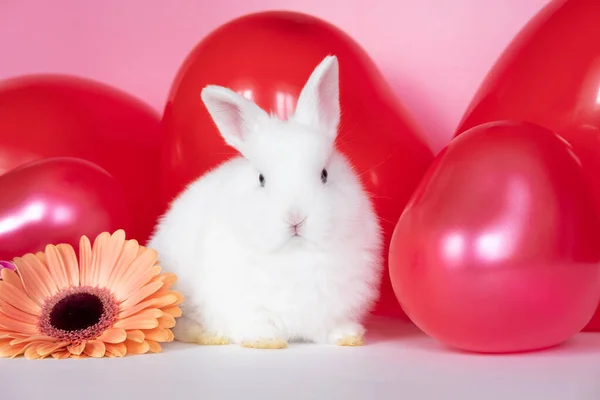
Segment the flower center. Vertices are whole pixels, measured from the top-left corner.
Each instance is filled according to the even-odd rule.
[[[57,329],[63,330],[69,332],[88,328],[99,322],[102,316],[104,309],[102,302],[98,297],[90,293],[75,293],[63,298],[55,305],[50,313],[50,324]]]
[[[74,287],[63,290],[45,301],[43,306],[38,328],[42,334],[52,337],[60,341],[65,341],[73,343],[95,339],[112,326],[116,320],[119,309],[115,298],[108,289],[88,286]]]

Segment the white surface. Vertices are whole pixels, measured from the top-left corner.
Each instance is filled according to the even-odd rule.
[[[563,346],[541,352],[506,356],[471,355],[448,350],[407,324],[378,319],[372,324],[367,346],[359,348],[342,348],[309,344],[293,344],[286,350],[257,350],[228,346],[202,347],[173,343],[165,345],[162,354],[135,356],[117,359],[53,360],[0,359],[0,400],[73,399],[97,400],[194,399],[279,399],[283,400],[302,399],[356,399],[379,400],[387,399],[512,400],[593,400],[600,400],[600,333],[581,333]]]

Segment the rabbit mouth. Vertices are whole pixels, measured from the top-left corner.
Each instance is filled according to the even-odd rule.
[[[289,233],[289,238],[287,238],[291,241],[297,241],[305,239],[305,236],[304,236],[300,226],[298,225],[293,225],[295,226],[290,226]]]
[[[284,246],[288,246],[290,245],[293,247],[308,245],[311,243],[311,240],[306,236],[304,219],[297,222],[293,221],[296,223],[288,223],[287,232],[287,236]]]
[[[286,251],[292,250],[293,251],[309,251],[318,249],[320,247],[318,242],[316,242],[309,237],[305,236],[301,231],[295,233],[291,230],[290,233],[284,241],[280,245],[279,249]]]
[[[302,224],[296,224],[291,226],[290,225],[290,230],[292,238],[297,237],[301,237],[300,231],[301,225]]]
[[[289,227],[288,228],[290,232],[292,237],[297,237],[302,236],[300,231],[304,229],[305,222],[307,218],[301,214],[297,212],[292,212],[289,217],[286,221]]]

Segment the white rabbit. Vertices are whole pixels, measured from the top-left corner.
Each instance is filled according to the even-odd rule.
[[[363,345],[364,320],[378,296],[382,270],[382,239],[380,225],[369,198],[349,162],[334,148],[340,117],[338,59],[328,55],[313,71],[299,96],[294,114],[286,122],[270,115],[250,100],[224,87],[209,85],[202,90],[201,98],[226,143],[242,154],[222,164],[190,184],[171,204],[169,209],[159,220],[148,246],[157,249],[162,267],[178,275],[177,289],[184,294],[183,313],[173,331],[177,340],[202,344],[224,344],[233,343],[252,348],[285,348],[290,341],[305,341],[343,345]]]

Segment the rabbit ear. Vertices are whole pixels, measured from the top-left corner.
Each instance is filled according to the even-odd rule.
[[[328,135],[330,139],[334,140],[337,135],[338,126],[340,119],[339,84],[339,70],[337,56],[329,55],[323,59],[319,65],[315,68],[307,81],[298,98],[294,118],[298,121],[312,126],[323,131]]]
[[[267,113],[252,101],[233,91],[224,87],[213,85],[207,85],[201,92],[201,97],[210,115],[226,143],[243,153],[243,145],[249,135],[257,130],[257,126],[263,118],[268,117]]]

